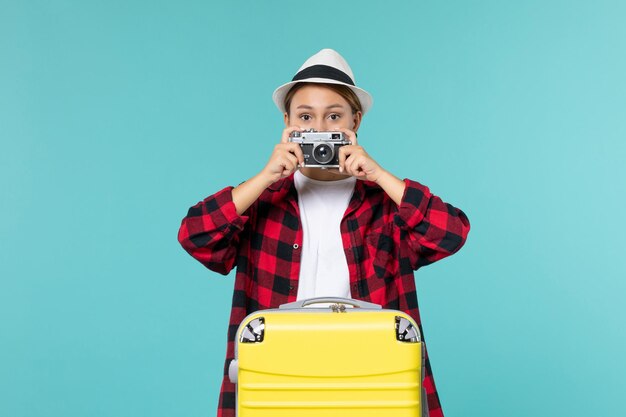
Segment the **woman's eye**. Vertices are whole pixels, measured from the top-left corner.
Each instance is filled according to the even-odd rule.
[[[341,116],[338,114],[331,114],[329,117],[330,119],[334,121],[339,120]]]
[[[311,120],[311,116],[307,114],[303,114],[305,115],[301,115],[300,118],[305,121],[307,121]]]

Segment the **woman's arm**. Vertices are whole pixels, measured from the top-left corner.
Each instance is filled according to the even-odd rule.
[[[402,181],[389,172],[385,170],[358,144],[356,136],[353,132],[347,129],[339,129],[348,137],[352,144],[341,147],[339,153],[340,172],[377,183],[399,208],[394,221],[407,235],[407,241],[412,250],[410,256],[411,266],[415,269],[451,255],[460,249],[465,242],[470,228],[469,221],[463,212],[432,194],[427,187],[415,181],[406,179]]]
[[[399,179],[392,174],[387,171],[382,170],[378,177],[376,181],[375,181],[398,206],[400,206],[406,187],[405,182]]]
[[[402,230],[406,231],[407,242],[410,248],[409,258],[411,265],[414,270],[451,255],[459,250],[465,244],[470,228],[470,223],[464,212],[448,203],[444,202],[441,198],[431,193],[429,188],[415,181],[404,179],[405,189],[394,222]]]
[[[300,145],[288,141],[289,134],[294,131],[301,131],[302,129],[296,126],[289,126],[283,130],[280,143],[276,145],[272,154],[268,162],[261,172],[255,176],[236,187],[232,191],[232,197],[236,210],[239,215],[243,214],[258,198],[266,188],[275,182],[292,174],[298,169],[298,166],[304,164],[304,157]]]
[[[229,273],[235,265],[238,251],[239,236],[249,218],[238,214],[232,198],[232,187],[227,187],[212,195],[190,208],[187,215],[182,221],[178,234],[178,239],[183,248],[192,256],[208,268],[214,271],[225,275]]]
[[[249,210],[268,186],[282,178],[289,176],[305,161],[299,144],[288,142],[289,134],[293,131],[302,129],[296,126],[290,126],[283,130],[280,143],[276,145],[268,162],[260,173],[236,187],[227,187],[190,208],[187,215],[183,220],[178,235],[178,240],[185,250],[209,269],[224,274],[229,273],[235,265],[238,250],[239,236],[250,215]]]

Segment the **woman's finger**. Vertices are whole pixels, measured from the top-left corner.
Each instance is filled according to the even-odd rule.
[[[296,143],[288,142],[290,143],[285,144],[285,148],[288,152],[296,157],[297,161],[298,164],[303,165],[304,165],[304,155],[302,151],[300,144]]]
[[[352,168],[351,170],[352,164],[352,163],[354,159],[353,155],[348,155],[345,160],[343,167],[343,172],[349,175],[353,175]]]
[[[356,133],[349,129],[340,127],[335,129],[336,130],[343,133],[345,138],[346,139],[351,142],[351,145],[357,145],[358,142],[357,139]]]
[[[297,161],[294,155],[288,154],[284,154],[280,156],[278,163],[282,169],[281,176],[288,176],[297,169]]]
[[[339,153],[338,160],[340,167],[340,171],[345,170],[346,166],[346,160],[352,155],[359,151],[359,148],[354,145],[345,145],[339,148]]]
[[[289,141],[290,134],[295,131],[300,131],[304,130],[301,127],[294,125],[285,128],[281,136],[281,143],[288,143]]]
[[[349,150],[348,145],[339,148],[338,154],[338,158],[339,172],[344,172],[345,170],[345,162],[347,158],[349,155]]]
[[[352,162],[351,169],[355,176],[360,177],[366,175],[365,168],[366,168],[367,160],[363,155],[360,155],[355,158],[354,162]]]

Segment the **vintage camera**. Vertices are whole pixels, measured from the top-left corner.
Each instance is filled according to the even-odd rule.
[[[341,146],[352,144],[350,141],[345,140],[343,133],[339,132],[318,132],[313,129],[309,129],[301,132],[295,131],[290,134],[289,142],[299,143],[303,152],[306,167],[329,168],[338,168],[338,151]]]

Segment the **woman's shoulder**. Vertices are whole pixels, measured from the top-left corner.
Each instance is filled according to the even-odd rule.
[[[290,201],[297,202],[297,192],[294,184],[293,175],[278,180],[263,191],[253,205],[256,209],[265,211],[270,210],[283,210]]]

